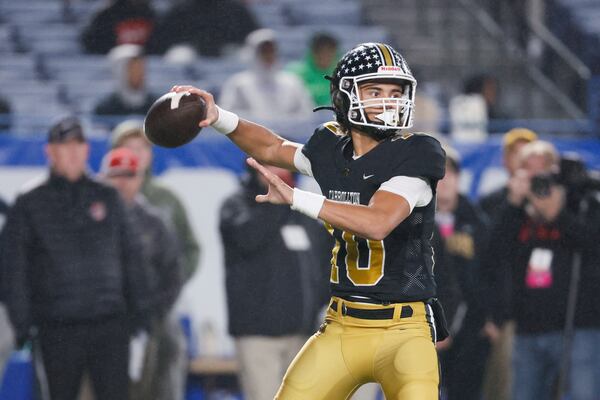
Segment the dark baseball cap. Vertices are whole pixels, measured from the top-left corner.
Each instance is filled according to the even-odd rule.
[[[72,140],[76,140],[82,142],[86,141],[82,126],[78,118],[70,116],[58,120],[50,129],[48,135],[48,143],[63,143]]]

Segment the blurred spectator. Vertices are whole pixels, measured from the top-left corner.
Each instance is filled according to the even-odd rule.
[[[114,116],[145,115],[147,111],[153,103],[157,96],[152,94],[147,91],[145,83],[146,78],[145,71],[145,60],[142,47],[135,45],[122,45],[115,48],[109,53],[115,84],[115,91],[107,97],[99,102],[94,111],[95,114],[101,116]]]
[[[10,129],[11,125],[11,108],[9,102],[0,96],[0,133],[4,133]]]
[[[199,260],[200,248],[189,221],[185,208],[177,196],[170,190],[156,182],[152,175],[151,167],[152,161],[152,149],[151,145],[144,136],[142,122],[134,120],[129,120],[121,123],[113,130],[111,144],[113,148],[124,147],[133,151],[139,159],[139,171],[145,176],[141,191],[150,204],[157,208],[169,228],[173,230],[177,239],[177,243],[183,256],[184,282],[188,281],[193,275],[197,269]],[[181,392],[184,386],[187,375],[187,361],[185,337],[177,314],[173,307],[166,320],[168,325],[162,338],[163,343],[159,348],[165,350],[158,353],[159,376],[169,376],[169,383],[162,384],[162,391],[158,394],[159,398],[173,399],[181,399],[183,395]]]
[[[415,132],[423,132],[429,134],[439,134],[441,126],[444,116],[444,112],[432,90],[431,84],[428,85],[426,77],[424,77],[422,72],[413,68],[413,75],[417,80],[419,82],[426,82],[422,88],[415,93],[414,117],[412,131]]]
[[[287,67],[289,71],[299,76],[312,96],[315,105],[320,106],[325,106],[330,105],[331,101],[330,94],[330,82],[324,77],[331,75],[337,63],[338,57],[338,42],[336,38],[330,34],[325,32],[321,32],[313,35],[310,42],[310,49],[303,60],[292,63]]]
[[[239,46],[249,33],[259,28],[255,18],[244,3],[236,0],[184,0],[173,5],[172,7],[160,21],[150,40],[149,49],[151,53],[164,53],[173,45],[186,43],[192,45],[200,55],[214,57],[224,55],[228,48]]]
[[[446,146],[446,174],[438,184],[436,222],[437,230],[434,234],[434,247],[436,258],[436,283],[438,287],[438,296],[444,306],[451,336],[437,344],[442,370],[442,383],[445,388],[447,400],[479,400],[481,396],[482,381],[489,350],[489,341],[482,334],[485,318],[485,310],[481,305],[482,294],[479,287],[480,261],[485,245],[487,227],[483,215],[467,198],[459,193],[460,158],[456,150]]]
[[[523,128],[513,128],[504,135],[502,140],[503,160],[503,166],[508,174],[509,178],[513,176],[519,167],[520,162],[519,155],[520,149],[525,145],[537,139],[537,134],[529,129]],[[491,219],[503,208],[507,201],[508,187],[505,185],[500,188],[488,194],[480,199],[480,206],[487,216]]]
[[[118,45],[129,44],[144,46],[148,40],[154,27],[156,15],[151,5],[149,0],[109,0],[107,4],[96,13],[92,18],[90,23],[84,30],[82,34],[82,43],[86,52],[90,53],[105,54]]]
[[[571,364],[571,399],[593,399],[599,392],[600,357],[593,349],[600,340],[600,308],[595,302],[597,289],[600,285],[600,254],[597,244],[600,239],[600,204],[594,199],[590,198],[584,213],[579,215],[566,206],[566,195],[570,188],[567,184],[556,179],[559,168],[559,156],[553,145],[542,141],[535,141],[524,146],[520,152],[520,167],[511,178],[508,185],[508,201],[492,230],[486,265],[492,280],[489,284],[493,322],[500,324],[510,318],[516,321],[516,333],[513,355],[513,399],[554,399],[553,391],[562,361],[569,286],[576,253],[581,255],[582,269],[575,318],[575,335]]]
[[[183,284],[183,272],[180,254],[175,237],[162,220],[159,211],[149,204],[140,192],[144,179],[144,173],[140,171],[138,158],[132,150],[124,148],[110,150],[103,160],[101,170],[101,176],[118,190],[124,200],[132,222],[132,226],[138,233],[141,239],[145,267],[149,270],[153,315],[153,319],[149,332],[149,341],[145,351],[143,370],[139,381],[134,381],[130,391],[130,400],[167,399],[175,399],[175,393],[182,393],[183,387],[165,397],[161,395],[165,393],[165,386],[169,384],[168,370],[159,366],[159,354],[170,351],[169,341],[164,339],[169,335],[168,315],[178,296]],[[161,348],[166,344],[167,348]]]
[[[513,321],[508,321],[500,329],[493,323],[486,323],[485,328],[487,336],[492,340],[492,348],[487,367],[486,376],[485,395],[500,399],[510,399],[511,374],[510,367],[514,336],[514,325]],[[503,164],[510,180],[520,166],[519,151],[523,146],[537,139],[536,132],[523,128],[516,128],[507,132],[502,138]],[[501,212],[507,205],[508,186],[504,185],[480,199],[479,205],[490,221],[494,221],[501,216]]]
[[[268,29],[261,29],[250,34],[246,41],[246,50],[251,62],[251,66],[248,70],[235,74],[223,84],[219,104],[223,108],[239,114],[243,117],[265,121],[281,121],[289,119],[303,119],[308,118],[312,115],[313,103],[308,92],[300,79],[291,73],[280,70],[275,32]]]
[[[479,74],[472,76],[465,81],[464,88],[464,94],[480,94],[484,99],[486,107],[488,120],[499,119],[504,119],[508,118],[507,114],[501,109],[498,103],[500,86],[499,88],[499,83],[496,77],[490,74]]]
[[[142,265],[139,239],[130,228],[124,205],[116,191],[89,178],[85,172],[89,150],[81,125],[75,118],[69,117],[61,120],[50,129],[46,151],[50,166],[50,176],[18,196],[8,215],[1,257],[6,273],[6,303],[16,334],[17,347],[21,347],[30,340],[34,341],[34,357],[43,364],[51,399],[74,400],[78,393],[83,373],[89,373],[97,400],[127,400],[129,339],[130,332],[145,323],[149,305],[147,301],[147,279]]]
[[[0,256],[0,386],[1,388],[3,374],[5,365],[14,347],[14,335],[4,303],[4,289],[3,285],[5,284],[3,261]],[[4,231],[3,229],[8,211],[8,204],[0,197],[0,249],[2,249],[2,243],[4,239]]]
[[[5,219],[7,213],[9,208],[8,204],[1,198],[0,199],[0,232],[2,232],[4,227]]]
[[[226,285],[230,334],[235,338],[236,352],[240,365],[240,378],[245,400],[260,400],[273,398],[289,364],[308,337],[318,326],[318,311],[327,304],[329,293],[327,282],[329,274],[327,267],[330,257],[323,246],[331,245],[331,239],[320,224],[286,206],[255,202],[255,196],[266,192],[269,184],[254,170],[248,167],[248,172],[242,181],[241,189],[224,201],[220,215],[220,229],[224,248]],[[274,167],[268,167],[272,172],[277,173],[287,184],[294,185],[292,172]]]
[[[489,118],[488,116],[489,112],[486,98],[482,92],[483,88],[483,80],[478,76],[468,79],[464,84],[462,93],[451,98],[449,104],[450,134],[453,140],[468,142],[482,142],[487,138],[488,134],[487,127]]]
[[[139,168],[143,173],[145,177],[142,189],[142,193],[149,203],[160,210],[162,215],[170,227],[176,231],[179,245],[183,249],[186,280],[190,279],[197,269],[200,251],[198,242],[192,229],[184,206],[177,196],[169,189],[159,184],[152,176],[152,144],[144,137],[142,121],[134,120],[127,120],[118,125],[112,132],[111,143],[111,148],[125,147],[133,151],[139,159]]]

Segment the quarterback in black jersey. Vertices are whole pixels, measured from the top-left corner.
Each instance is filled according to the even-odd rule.
[[[336,242],[332,252],[330,277],[332,297],[325,322],[316,334],[311,337],[292,363],[275,398],[289,400],[347,400],[364,382],[380,383],[387,399],[438,399],[439,376],[435,341],[443,337],[444,324],[439,322],[442,312],[435,300],[434,265],[431,240],[434,223],[436,183],[444,176],[445,154],[437,140],[424,134],[407,133],[401,130],[412,127],[416,82],[404,58],[390,46],[382,43],[364,43],[347,52],[339,61],[330,80],[332,107],[337,120],[318,127],[305,145],[289,142],[265,128],[218,107],[210,93],[190,86],[175,86],[172,91],[188,91],[203,96],[207,105],[207,116],[199,126],[211,125],[252,157],[247,161],[269,181],[268,193],[257,196],[256,201],[290,205],[293,209],[323,221]],[[313,176],[321,188],[321,195],[290,187],[261,165],[270,164]]]

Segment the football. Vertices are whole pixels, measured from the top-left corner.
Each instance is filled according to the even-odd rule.
[[[144,122],[144,132],[148,140],[152,143],[162,147],[173,148],[181,146],[191,141],[197,136],[201,129],[198,124],[206,117],[206,105],[204,100],[200,96],[187,92],[169,92],[156,100],[147,112]]]

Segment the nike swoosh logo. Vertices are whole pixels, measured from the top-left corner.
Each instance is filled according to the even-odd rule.
[[[374,176],[374,174],[370,175],[367,175],[363,174],[363,180],[369,179],[370,178]]]

